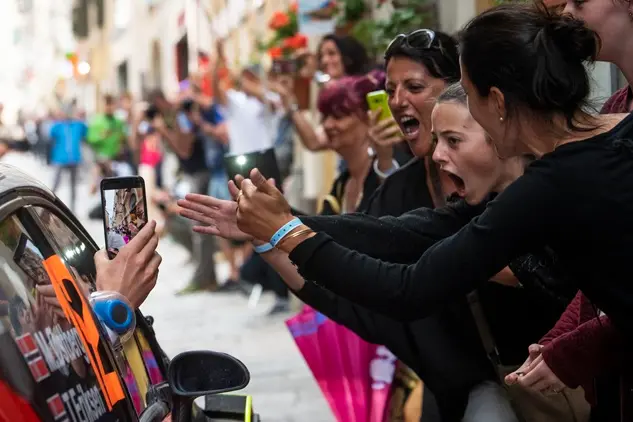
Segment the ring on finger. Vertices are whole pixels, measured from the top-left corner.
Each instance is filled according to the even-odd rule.
[[[236,202],[239,204],[241,198],[243,194],[243,192],[244,191],[240,190],[237,195],[236,198]]]

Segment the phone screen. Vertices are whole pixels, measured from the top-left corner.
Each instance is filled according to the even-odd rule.
[[[104,178],[101,184],[102,201],[104,220],[105,241],[108,252],[111,258],[115,257],[121,248],[132,240],[148,221],[144,182],[141,177]]]

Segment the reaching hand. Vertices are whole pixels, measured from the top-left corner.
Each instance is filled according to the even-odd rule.
[[[143,227],[129,243],[121,248],[116,256],[111,261],[105,249],[98,251],[95,255],[95,263],[97,274],[97,288],[101,291],[115,291],[125,296],[136,309],[140,306],[154,287],[157,280],[159,266],[162,260],[161,256],[156,252],[159,237],[155,230],[156,222],[152,221]]]
[[[244,232],[250,234],[253,238],[268,242],[278,229],[288,222],[293,219],[289,205],[279,190],[255,168],[250,175],[250,179],[245,179],[241,184],[241,189],[236,199],[238,207],[237,214],[237,219],[238,227]]]
[[[240,230],[237,225],[237,203],[233,201],[222,200],[209,196],[197,194],[188,194],[184,199],[177,202],[181,208],[180,215],[202,224],[194,226],[193,230],[199,233],[214,235],[229,239],[241,241],[251,241],[253,237],[245,233]]]

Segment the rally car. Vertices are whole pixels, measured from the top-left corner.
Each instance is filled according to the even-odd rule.
[[[93,256],[98,247],[77,219],[47,187],[10,166],[0,164],[0,422],[91,422],[230,421],[234,420],[259,421],[258,416],[252,412],[250,396],[219,394],[244,388],[249,383],[249,372],[242,363],[229,355],[200,351],[186,352],[169,360],[154,337],[153,320],[130,308],[125,299],[114,293],[95,292],[95,270]],[[204,406],[194,405],[193,398],[205,396]]]

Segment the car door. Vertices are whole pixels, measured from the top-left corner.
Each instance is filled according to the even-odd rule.
[[[114,348],[114,356],[135,409],[137,416],[147,407],[147,393],[150,388],[164,381],[165,365],[160,365],[161,353],[159,348],[154,339],[153,333],[149,330],[141,313],[137,311],[137,328],[133,336],[122,344],[122,348]],[[71,215],[60,212],[52,208],[34,204],[29,208],[38,218],[43,231],[60,254],[65,257],[67,265],[77,278],[89,283],[93,286],[96,284],[96,273],[93,259],[96,249],[93,242],[81,227],[75,222]]]
[[[163,380],[164,366],[158,365],[153,351],[158,349],[152,334],[145,324],[138,324],[141,328],[126,344],[125,350],[115,351],[89,306],[87,298],[95,288],[95,272],[93,258],[96,247],[81,225],[69,214],[45,197],[35,195],[0,203],[0,379],[27,400],[42,419],[61,422],[106,421],[135,421],[146,405],[138,385],[145,379],[144,389]]]
[[[129,421],[133,414],[126,390],[116,369],[111,351],[102,336],[100,327],[94,319],[84,296],[92,286],[74,278],[69,272],[63,259],[44,235],[32,213],[18,200],[0,205],[0,309],[0,375],[8,385],[26,399],[42,420],[78,422],[91,421]]]

